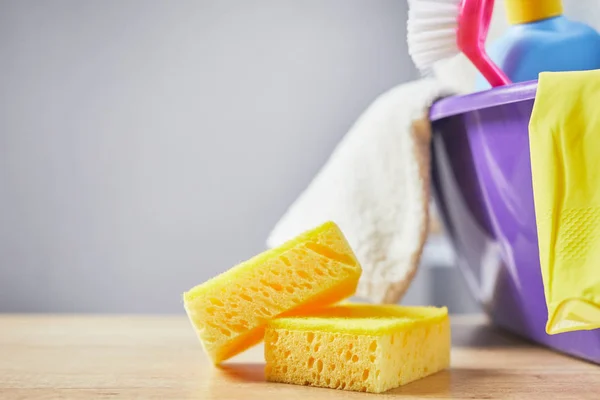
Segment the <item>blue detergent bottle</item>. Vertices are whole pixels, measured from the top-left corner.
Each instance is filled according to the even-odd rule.
[[[504,0],[507,14],[510,25],[504,35],[489,45],[486,50],[491,59],[503,70],[513,83],[538,79],[538,73],[548,71],[568,71],[600,69],[600,34],[593,28],[583,23],[570,20],[563,15],[563,9],[561,0]],[[476,84],[477,91],[491,88],[488,82],[479,75]]]

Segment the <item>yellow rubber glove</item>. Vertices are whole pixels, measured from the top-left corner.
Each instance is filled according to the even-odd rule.
[[[548,312],[547,334],[600,328],[600,69],[595,71],[544,73],[540,74],[534,107],[529,126],[530,152],[540,260]]]

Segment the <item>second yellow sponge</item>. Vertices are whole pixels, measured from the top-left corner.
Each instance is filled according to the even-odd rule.
[[[450,327],[447,308],[358,305],[339,305],[312,312],[310,316],[300,316],[274,319],[269,323],[265,336],[266,377],[270,381],[378,393],[397,387],[447,368],[450,361]]]

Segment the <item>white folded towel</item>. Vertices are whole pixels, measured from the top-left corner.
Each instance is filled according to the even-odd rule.
[[[416,272],[428,229],[429,214],[430,156],[430,128],[428,110],[433,101],[451,93],[438,80],[428,78],[401,85],[381,95],[363,114],[335,149],[330,158],[308,187],[292,205],[273,230],[267,242],[269,247],[275,247],[298,234],[327,220],[335,221],[345,234],[363,267],[363,273],[355,296],[374,302],[396,303],[402,298]]]

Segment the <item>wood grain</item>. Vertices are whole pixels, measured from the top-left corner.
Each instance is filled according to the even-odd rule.
[[[527,344],[511,336],[494,331],[480,318],[453,318],[453,348],[451,369],[381,395],[367,394],[263,382],[262,346],[252,349],[218,369],[209,364],[187,320],[182,317],[39,316],[0,315],[0,399],[96,399],[100,398],[225,400],[234,399],[260,400],[401,398],[438,399],[595,399],[600,398],[600,367]]]

